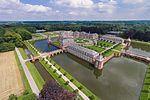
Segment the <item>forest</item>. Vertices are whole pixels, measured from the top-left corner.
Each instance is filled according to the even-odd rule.
[[[150,41],[150,21],[43,21],[45,22],[39,21],[39,22],[34,21],[32,22],[28,21],[26,22],[17,22],[13,23],[9,22],[9,24],[2,22],[5,24],[0,24],[0,52],[8,51],[10,50],[14,50],[15,46],[18,47],[22,47],[23,45],[23,41],[26,40],[31,39],[32,37],[32,33],[35,33],[37,29],[38,30],[39,30],[43,29],[47,31],[56,31],[63,30],[70,31],[68,30],[77,31],[83,31],[93,33],[98,33],[100,36],[104,34],[107,34],[107,32],[112,31],[118,31],[122,33],[118,35],[123,38],[127,38],[129,37],[132,39],[148,42]],[[126,31],[122,31],[123,28]]]

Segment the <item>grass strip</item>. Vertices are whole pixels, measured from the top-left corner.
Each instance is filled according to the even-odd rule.
[[[17,54],[16,51],[14,51],[16,60],[17,62],[17,64],[19,68],[23,82],[25,89],[29,91],[31,94],[32,91],[29,83],[26,76],[22,66],[19,59]]]
[[[26,64],[28,68],[28,69],[30,72],[39,90],[41,90],[42,89],[44,84],[45,84],[45,82],[38,71],[34,65],[35,64],[33,64],[30,62],[26,62]]]
[[[24,51],[23,48],[18,48],[23,58],[23,59],[27,59],[28,57]]]

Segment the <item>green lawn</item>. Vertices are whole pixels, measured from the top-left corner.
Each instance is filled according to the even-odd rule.
[[[99,53],[105,50],[106,49],[95,46],[83,46],[89,49],[91,49]]]
[[[120,51],[122,50],[120,49],[124,46],[123,45],[119,45],[113,48],[114,49]]]
[[[105,47],[110,47],[114,45],[113,43],[106,42],[98,40],[97,43],[97,45]]]
[[[24,43],[29,50],[34,54],[32,55],[38,56],[39,55],[30,45],[26,42],[24,42]]]
[[[149,100],[150,98],[150,64],[149,64],[146,75],[144,82],[142,91],[140,96],[140,100]]]
[[[60,33],[54,32],[51,32],[47,33],[43,33],[43,34],[48,36],[49,35],[58,35]]]
[[[30,72],[39,90],[41,90],[42,89],[44,84],[45,84],[45,82],[38,71],[34,65],[35,64],[33,64],[30,62],[26,62],[26,64],[28,68],[28,69]]]
[[[23,59],[27,59],[28,57],[24,51],[23,48],[18,48],[23,58]]]
[[[51,42],[57,45],[60,45],[59,41],[57,40],[54,40]]]
[[[118,52],[111,50],[110,51],[106,51],[106,52],[102,54],[103,56],[108,57],[112,55],[114,53],[118,53]]]
[[[24,88],[30,92],[31,94],[32,92],[32,91],[27,79],[26,75],[25,74],[21,64],[17,54],[16,51],[14,51],[16,60],[17,61],[17,65],[18,65],[21,76],[23,81],[24,87]]]
[[[42,35],[38,34],[32,34],[32,37],[42,37]]]
[[[58,38],[60,37],[56,36],[55,37],[51,37],[51,39]]]
[[[85,43],[90,41],[88,40],[86,40],[82,38],[76,38],[74,41],[74,42],[79,43]]]
[[[150,41],[148,42],[138,41],[132,40],[132,42],[137,43],[143,44],[150,45]]]

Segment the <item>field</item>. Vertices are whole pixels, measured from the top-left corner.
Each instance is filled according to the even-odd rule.
[[[0,65],[1,63],[0,68],[0,100],[4,100],[8,99],[9,95],[11,94],[15,94],[19,95],[24,91],[24,87],[21,77],[17,64],[14,53],[13,51],[9,51],[11,52],[0,53]]]

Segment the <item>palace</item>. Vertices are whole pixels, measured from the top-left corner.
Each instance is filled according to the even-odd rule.
[[[103,56],[99,55],[99,53],[93,50],[80,46],[76,44],[72,44],[70,45],[65,48],[67,52],[68,52],[86,61],[92,64],[94,64],[95,68],[102,69],[102,66],[104,58]]]
[[[124,39],[123,39],[119,37],[117,37],[113,35],[104,35],[99,39],[102,41],[111,42],[120,43],[124,43]]]
[[[60,33],[58,41],[59,41],[62,48],[68,46],[70,44],[74,43],[74,39],[79,38],[87,39],[90,40],[94,40],[92,41],[97,40],[98,40],[98,34],[96,33],[92,34],[84,32],[80,32],[76,31],[75,32],[71,31],[65,31]]]

